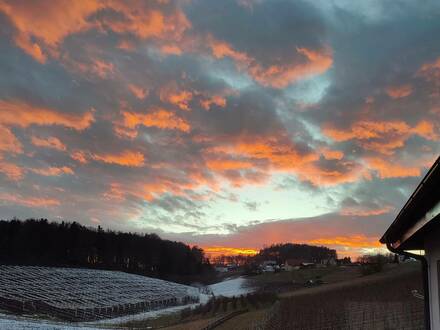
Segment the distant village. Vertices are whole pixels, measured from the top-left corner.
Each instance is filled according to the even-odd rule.
[[[265,260],[259,263],[242,264],[236,263],[218,263],[213,266],[217,272],[223,273],[235,271],[241,268],[250,268],[252,273],[274,273],[282,271],[290,271],[308,268],[323,268],[333,266],[359,266],[361,262],[352,262],[350,257],[339,259],[331,257],[332,258],[325,259],[318,262],[314,262],[306,259],[296,259],[294,258],[286,259],[283,263],[275,260]]]
[[[388,255],[366,255],[358,257],[357,260],[353,262],[350,257],[339,258],[335,257],[324,258],[320,260],[316,260],[303,258],[290,258],[282,259],[278,258],[270,259],[263,259],[258,255],[253,257],[235,256],[222,256],[215,259],[213,265],[216,272],[221,273],[235,272],[241,270],[250,275],[255,275],[265,273],[275,273],[285,271],[291,271],[314,268],[339,267],[358,267],[368,265],[373,265],[389,263],[400,263],[410,261],[408,257],[390,254]]]

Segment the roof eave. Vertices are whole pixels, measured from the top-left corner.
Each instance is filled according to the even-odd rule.
[[[393,234],[397,225],[404,222],[406,217],[406,211],[412,203],[417,195],[423,188],[426,183],[434,172],[438,169],[440,162],[440,158],[439,156],[428,172],[403,207],[393,222],[381,238],[380,241],[383,244],[389,243],[394,244],[399,241],[403,243],[402,239],[407,232],[411,230],[412,235],[434,218],[436,214],[431,217],[427,216],[429,212],[435,209],[438,209],[439,203],[433,208],[427,212],[423,218],[418,220],[404,232],[397,235],[399,239],[390,242],[389,236]],[[415,232],[413,229],[415,226],[417,229]],[[410,236],[405,239],[406,241]]]

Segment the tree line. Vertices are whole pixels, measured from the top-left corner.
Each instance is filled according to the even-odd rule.
[[[337,255],[336,250],[321,246],[314,246],[305,244],[283,243],[271,245],[260,250],[258,254],[250,256],[248,255],[223,255],[217,256],[211,259],[211,264],[224,264],[222,265],[230,264],[252,266],[256,266],[264,261],[272,260],[281,265],[290,259],[302,260],[304,262],[310,262],[317,263],[326,262],[331,259],[337,260]],[[342,262],[351,263],[350,258],[344,258]]]
[[[77,267],[117,270],[182,282],[186,282],[203,274],[212,272],[212,268],[205,256],[203,250],[195,246],[191,247],[183,243],[174,241],[164,240],[155,234],[143,234],[119,232],[104,230],[99,226],[95,228],[86,227],[74,222],[50,222],[46,219],[29,219],[24,221],[14,219],[12,220],[0,220],[0,264]]]
[[[305,262],[321,263],[322,261],[326,261],[332,258],[336,260],[337,256],[336,250],[332,249],[322,246],[315,246],[304,244],[284,243],[286,244],[274,244],[268,247],[263,248],[259,252],[255,257],[256,261],[265,260],[273,260],[282,263],[289,259],[295,259],[302,260]]]

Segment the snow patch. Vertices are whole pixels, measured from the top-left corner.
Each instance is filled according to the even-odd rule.
[[[209,286],[209,287],[215,296],[221,296],[228,297],[244,295],[253,292],[254,288],[246,286],[248,280],[242,277],[237,278],[223,281]]]

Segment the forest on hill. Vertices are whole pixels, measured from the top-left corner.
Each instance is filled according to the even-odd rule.
[[[319,263],[328,261],[330,259],[337,259],[337,255],[336,250],[321,246],[314,246],[306,244],[284,243],[279,243],[261,249],[258,254],[252,256],[244,255],[222,255],[212,258],[211,262],[214,264],[228,264],[245,265],[258,264],[264,261],[270,260],[275,261],[279,264],[285,263],[286,260],[293,259],[304,262],[308,262]]]
[[[46,219],[29,219],[24,221],[13,219],[15,220],[0,220],[0,264],[27,265],[95,268],[100,269],[117,270],[182,282],[198,279],[202,274],[209,274],[213,272],[212,268],[205,256],[203,250],[197,247],[191,247],[183,243],[165,240],[154,234],[145,234],[127,233],[86,227],[74,222],[50,222]]]
[[[319,263],[327,260],[332,258],[337,260],[337,255],[336,250],[331,249],[323,246],[314,246],[306,244],[285,243],[283,244],[274,244],[268,247],[263,248],[259,252],[255,257],[256,260],[274,260],[283,264],[286,260],[291,259],[303,260],[305,262],[310,262]]]

